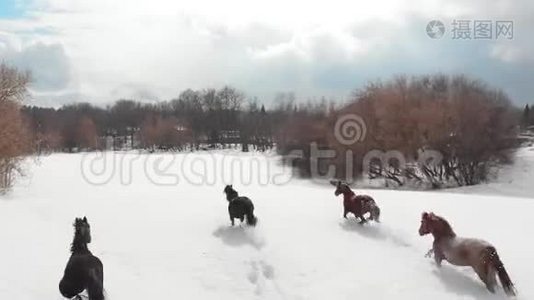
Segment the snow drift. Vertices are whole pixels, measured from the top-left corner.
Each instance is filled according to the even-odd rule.
[[[534,299],[534,286],[529,284],[534,276],[534,243],[530,240],[534,234],[532,187],[534,151],[525,148],[519,158],[529,163],[510,168],[507,181],[467,189],[432,192],[354,190],[372,195],[382,209],[381,224],[358,225],[354,219],[342,219],[342,198],[335,197],[333,187],[291,178],[290,171],[278,164],[276,156],[258,158],[258,154],[219,153],[138,155],[131,153],[107,153],[104,158],[114,156],[112,175],[96,184],[81,171],[87,160],[104,159],[96,154],[56,154],[41,159],[41,163],[33,168],[31,177],[19,183],[11,194],[0,198],[0,231],[2,266],[0,270],[0,299],[61,299],[57,286],[69,255],[69,247],[72,237],[72,222],[76,216],[87,216],[91,225],[93,240],[89,247],[104,263],[105,283],[108,299],[432,299],[506,299],[501,288],[494,296],[488,292],[470,268],[454,267],[446,264],[439,270],[431,259],[423,257],[432,244],[431,237],[419,237],[417,231],[422,211],[433,211],[447,218],[459,236],[484,238],[494,244],[519,292],[519,299]],[[253,199],[259,221],[256,228],[241,226],[229,227],[226,199],[221,191],[230,180],[241,195]],[[254,179],[228,175],[236,170],[220,161],[230,158],[243,164],[238,173]],[[204,182],[185,179],[183,166],[189,163],[191,175],[203,174]],[[173,178],[163,171],[170,166],[181,173]],[[115,167],[119,158],[128,161],[129,169]],[[208,160],[212,165],[201,163]]]

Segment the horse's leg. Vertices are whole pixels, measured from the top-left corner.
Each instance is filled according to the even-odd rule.
[[[79,293],[83,292],[84,288],[83,285],[74,283],[74,284],[70,281],[64,278],[60,281],[59,288],[60,292],[65,298],[78,300],[79,299],[81,300]]]
[[[496,292],[495,291],[495,288],[491,283],[488,277],[487,267],[485,263],[481,263],[480,265],[473,266],[474,271],[476,272],[478,276],[481,280],[486,286],[488,290],[492,293]]]
[[[89,278],[89,282],[87,287],[87,291],[89,296],[89,300],[104,300],[103,289],[103,283],[102,279],[104,278],[98,278],[98,273],[99,273],[97,269],[93,269],[90,271]]]
[[[231,226],[232,226],[236,225],[234,223],[234,219],[231,215],[230,217],[231,222]]]
[[[361,215],[360,213],[359,218],[362,220],[358,223],[361,225],[365,224],[366,222],[367,224],[367,221],[362,213]]]
[[[372,220],[373,220],[373,217],[371,211],[368,206],[369,205],[365,204],[361,207],[361,216],[364,217],[367,221]],[[365,213],[366,214],[369,213],[369,218],[365,218]]]
[[[439,254],[435,251],[434,252],[434,258],[435,262],[438,267],[441,267],[442,262],[444,258]]]
[[[480,265],[476,268],[481,270],[479,272],[483,272],[485,276],[485,280],[481,278],[490,292],[495,293],[495,288],[497,285],[497,277],[496,279],[497,272],[496,268],[492,265],[491,257],[489,253],[485,251],[480,261]]]
[[[492,267],[488,267],[487,278],[488,283],[491,288],[487,288],[491,291],[495,291],[495,287],[497,287],[498,283],[497,285],[496,269]]]
[[[347,208],[344,208],[343,218],[347,219],[347,215],[349,211],[348,212]]]
[[[432,251],[433,249],[435,264],[439,267],[441,267],[442,262],[445,258],[439,247],[439,245],[434,240]]]
[[[370,220],[374,220],[374,218],[373,214],[371,210],[368,211],[369,215],[369,218],[367,218],[368,222]]]

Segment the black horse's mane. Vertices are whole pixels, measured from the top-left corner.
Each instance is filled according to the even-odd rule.
[[[71,253],[81,252],[85,252],[88,251],[88,248],[86,243],[82,241],[80,237],[76,236],[75,236],[72,243],[71,242],[71,247],[70,249]]]

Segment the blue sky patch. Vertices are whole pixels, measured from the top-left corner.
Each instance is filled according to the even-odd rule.
[[[0,18],[5,19],[12,19],[16,18],[21,17],[24,15],[24,9],[22,4],[20,0],[0,0]]]

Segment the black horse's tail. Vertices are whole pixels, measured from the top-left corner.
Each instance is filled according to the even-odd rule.
[[[489,247],[486,249],[489,259],[489,263],[497,270],[497,274],[505,292],[509,296],[516,296],[516,290],[513,283],[510,278],[495,248],[493,247]]]
[[[251,202],[249,206],[248,204],[246,207],[246,221],[247,225],[252,226],[256,226],[257,222],[257,218],[254,214],[254,207]]]
[[[89,275],[90,279],[88,284],[87,291],[89,296],[89,300],[103,300],[105,299],[104,295],[103,280],[103,274],[102,270],[92,269],[91,269],[89,273]]]

